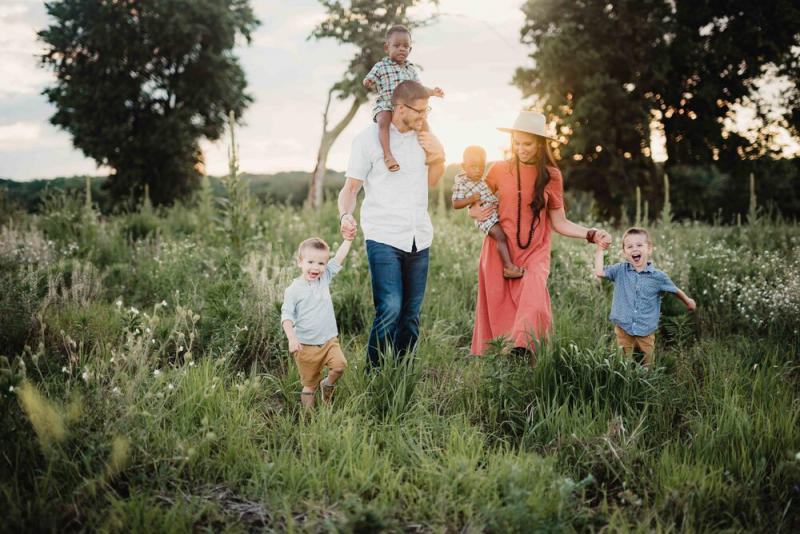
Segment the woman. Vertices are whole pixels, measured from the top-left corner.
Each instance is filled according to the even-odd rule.
[[[550,267],[551,229],[564,236],[585,239],[590,243],[600,242],[606,246],[612,241],[610,235],[604,231],[582,227],[568,220],[564,211],[562,177],[548,145],[547,139],[554,140],[545,134],[545,117],[540,112],[521,112],[511,129],[497,128],[512,134],[512,156],[511,160],[493,163],[485,181],[499,198],[498,215],[502,228],[508,237],[508,246],[514,264],[526,269],[524,277],[514,280],[503,279],[503,266],[492,239],[487,236],[483,245],[479,266],[479,289],[471,352],[477,355],[484,353],[487,342],[502,335],[509,336],[515,347],[529,348],[534,341],[552,332],[552,318],[549,294],[546,285]],[[483,208],[474,203],[469,210],[471,217],[483,222],[491,213],[491,207]]]

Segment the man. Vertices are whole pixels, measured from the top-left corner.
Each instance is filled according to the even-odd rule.
[[[365,236],[376,312],[370,333],[367,352],[367,368],[381,366],[381,355],[391,351],[398,359],[413,350],[419,336],[419,317],[425,290],[433,228],[427,211],[429,187],[435,187],[445,171],[443,146],[433,134],[420,131],[429,112],[427,89],[417,81],[405,81],[397,85],[393,95],[394,111],[390,128],[390,143],[392,152],[400,165],[400,171],[390,173],[384,162],[376,124],[371,125],[354,138],[345,184],[338,197],[341,233],[345,239],[353,239],[358,225],[353,216],[358,192],[364,186],[365,196],[361,209],[361,223]],[[437,157],[430,166],[426,166],[426,151]]]

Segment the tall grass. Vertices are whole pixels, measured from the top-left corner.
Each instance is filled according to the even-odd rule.
[[[534,367],[528,354],[504,354],[500,339],[481,358],[469,354],[481,237],[463,214],[434,210],[435,239],[417,357],[373,375],[364,373],[366,336],[372,319],[372,298],[363,241],[359,239],[331,288],[348,366],[332,405],[305,413],[299,408],[299,377],[290,359],[278,320],[282,291],[296,274],[292,258],[298,242],[312,234],[337,244],[336,205],[327,202],[320,213],[247,203],[220,231],[211,231],[215,209],[201,194],[200,206],[180,205],[160,211],[146,206],[105,218],[92,211],[84,198],[54,197],[38,216],[18,216],[0,229],[0,320],[0,507],[4,512],[2,530],[188,531],[193,530],[518,532],[629,531],[797,531],[800,527],[800,364],[797,359],[800,323],[800,230],[761,218],[754,224],[734,228],[673,223],[667,209],[653,232],[655,262],[698,302],[698,313],[689,317],[675,298],[665,297],[655,368],[646,374],[612,347],[611,287],[592,278],[592,249],[579,241],[555,237],[549,286],[555,314],[554,337],[535,346]]]

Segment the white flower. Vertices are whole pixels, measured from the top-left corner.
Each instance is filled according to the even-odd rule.
[[[153,371],[154,376],[159,376],[161,373],[161,371],[157,369]]]
[[[9,392],[13,392],[14,391],[14,387],[12,386],[9,387]]]
[[[190,361],[189,364],[190,367],[193,367],[195,365],[194,361]]]
[[[160,304],[161,304],[162,307],[167,307],[168,304],[167,304],[166,300],[162,300]]]
[[[797,452],[795,455],[795,459],[799,461],[800,461],[800,452]]]
[[[82,378],[84,381],[88,381],[89,379],[89,373],[86,371],[85,370],[82,374]]]
[[[156,340],[154,339],[151,340],[153,345],[154,344],[156,343]]]
[[[117,300],[115,303],[115,304],[117,307],[121,307],[123,303],[122,304],[122,300]]]
[[[139,315],[139,310],[134,307],[131,307],[129,312],[135,315]]]
[[[112,390],[112,393],[116,395],[119,395],[121,392],[120,388],[115,386]]]
[[[147,334],[151,333],[151,329],[149,327],[147,328],[146,329],[146,333],[149,333]]]
[[[63,373],[67,373],[68,371],[67,367],[65,366],[63,366],[61,370]]]
[[[113,357],[110,358],[110,363],[114,363],[115,362],[115,358]]]
[[[168,385],[168,389],[170,390],[174,389],[174,385],[171,383],[169,384]]]
[[[184,351],[184,347],[185,346],[181,345],[178,350],[180,351],[178,352],[182,352]]]

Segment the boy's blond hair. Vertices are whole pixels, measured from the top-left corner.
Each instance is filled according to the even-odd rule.
[[[330,249],[327,243],[322,239],[318,237],[313,237],[305,240],[301,242],[298,248],[298,258],[303,258],[303,251],[309,249],[330,252]]]
[[[649,245],[653,245],[652,244],[648,231],[643,228],[639,227],[631,227],[625,232],[622,238],[622,245],[623,249],[625,240],[628,236],[635,235],[642,235],[645,237],[646,241]]]

